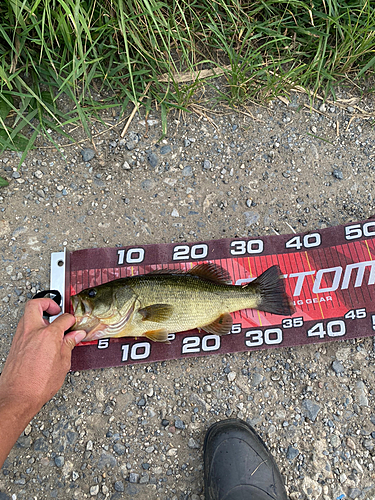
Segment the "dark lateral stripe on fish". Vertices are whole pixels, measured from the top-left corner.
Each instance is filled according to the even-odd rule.
[[[257,287],[261,300],[257,307],[259,310],[276,314],[288,316],[293,314],[295,310],[294,306],[285,292],[285,287],[280,269],[276,264],[262,273],[257,279],[250,283],[250,285]]]

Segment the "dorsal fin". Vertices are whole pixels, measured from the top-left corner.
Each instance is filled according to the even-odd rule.
[[[198,276],[203,279],[217,283],[222,284],[231,284],[232,282],[229,272],[220,266],[213,263],[207,263],[199,264],[187,272],[187,274]]]

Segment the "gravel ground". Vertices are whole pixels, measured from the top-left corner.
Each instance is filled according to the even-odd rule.
[[[210,119],[194,114],[169,120],[169,135],[158,143],[161,133],[160,117],[154,112],[147,130],[142,116],[134,119],[124,140],[116,116],[106,115],[107,128],[99,122],[94,130],[96,151],[88,142],[63,148],[62,154],[41,142],[17,172],[18,155],[8,152],[0,155],[0,174],[12,182],[0,192],[0,241],[2,264],[0,285],[0,365],[4,363],[24,302],[38,290],[49,288],[49,260],[52,251],[108,246],[202,240],[311,230],[364,219],[374,214],[375,135],[370,120],[366,120],[353,101],[341,101],[341,105],[316,104],[318,113],[309,111],[305,95],[293,93],[290,105],[275,100],[267,109],[255,106],[239,112],[210,115]],[[291,500],[375,499],[375,478],[374,343],[369,339],[292,348],[189,359],[68,374],[63,387],[33,420],[15,446],[0,473],[0,499],[142,499],[203,500],[202,444],[208,425],[220,419],[237,416],[250,422],[266,441],[282,471]],[[372,113],[375,102],[362,96],[359,108]],[[55,135],[58,144],[66,141]]]

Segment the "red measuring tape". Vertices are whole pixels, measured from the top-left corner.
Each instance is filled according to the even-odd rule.
[[[143,338],[131,338],[107,339],[81,344],[73,351],[72,370],[79,370],[158,361],[178,358],[301,345],[370,336],[375,335],[375,308],[374,295],[375,273],[375,220],[369,220],[306,233],[237,239],[225,239],[194,243],[126,246],[121,248],[107,248],[82,250],[67,253],[65,263],[65,310],[71,313],[70,296],[83,290],[118,278],[147,273],[156,269],[167,268],[187,270],[199,263],[210,261],[228,270],[234,284],[240,285],[251,280],[276,263],[284,275],[287,292],[295,303],[296,311],[290,318],[252,310],[243,310],[232,314],[233,326],[230,334],[222,336],[193,331],[169,335],[170,344],[155,343]]]

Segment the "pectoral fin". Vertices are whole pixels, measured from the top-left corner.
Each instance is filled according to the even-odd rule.
[[[138,310],[138,312],[143,316],[142,321],[150,321],[158,323],[168,320],[171,316],[173,312],[173,306],[168,304],[152,304],[154,305],[147,306]]]
[[[168,336],[168,332],[165,330],[162,329],[158,330],[152,330],[145,332],[144,336],[151,340],[155,342],[161,342],[168,343],[169,345]]]
[[[233,322],[232,317],[229,313],[224,313],[215,320],[215,321],[208,325],[202,326],[201,329],[209,333],[220,335],[224,335],[228,334],[231,330]]]

